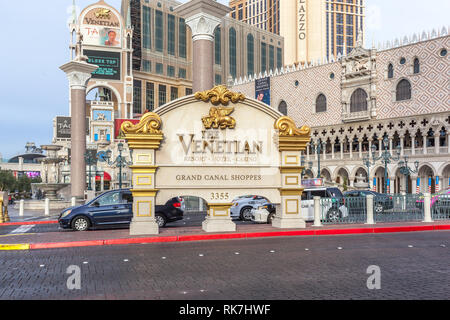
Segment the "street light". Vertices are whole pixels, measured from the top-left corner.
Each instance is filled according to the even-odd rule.
[[[103,159],[106,163],[112,167],[118,167],[119,169],[119,189],[122,189],[122,168],[126,167],[132,164],[132,161],[128,161],[123,157],[122,156],[123,147],[123,143],[119,143],[118,146],[119,155],[117,157],[114,161],[111,161],[112,154],[112,150],[107,150],[105,155]],[[132,159],[132,150],[130,150],[130,156]]]
[[[93,156],[92,152],[88,152],[93,149],[87,149],[85,154],[84,155],[85,161],[89,168],[89,175],[88,190],[91,191],[92,191],[92,185],[91,181],[92,176],[92,172],[91,168],[97,164],[97,160],[98,160],[97,156],[94,154]]]
[[[393,161],[397,161],[400,159],[401,147],[397,145],[396,151],[396,155],[395,157],[389,152],[388,147],[389,140],[387,136],[385,136],[383,140],[384,148],[384,150],[379,157],[376,156],[376,146],[372,144],[372,157],[374,161],[374,163],[379,160],[383,160],[381,161],[384,162],[384,192],[388,193],[387,192],[387,165],[391,163],[391,159]]]
[[[317,146],[314,144],[311,145],[311,149],[312,153],[317,153],[318,159],[318,171],[317,178],[320,178],[321,176],[320,158],[320,156],[322,149],[325,149],[325,145],[324,141],[323,143],[319,141],[317,144]]]
[[[409,193],[409,188],[408,183],[409,185],[409,181],[408,177],[413,173],[418,173],[419,161],[415,161],[414,164],[415,168],[413,169],[411,169],[408,165],[408,156],[405,155],[403,160],[399,162],[400,172],[401,174],[405,175],[405,181],[406,189],[406,193]]]

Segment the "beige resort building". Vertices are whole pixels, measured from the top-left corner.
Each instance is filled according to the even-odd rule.
[[[363,163],[363,158],[369,156],[372,146],[376,146],[376,157],[383,151],[382,139],[386,136],[389,140],[388,147],[392,154],[396,154],[396,146],[400,147],[401,156],[408,156],[410,169],[414,169],[414,162],[419,161],[418,172],[411,175],[408,181],[409,192],[436,192],[449,186],[450,172],[450,64],[448,27],[427,32],[391,42],[377,49],[364,49],[360,40],[352,52],[336,61],[324,59],[323,62],[272,70],[267,75],[271,83],[271,106],[293,118],[298,125],[307,125],[313,128],[311,144],[323,143],[325,151],[321,153],[321,176],[329,183],[353,186],[358,176],[363,175],[367,181],[368,170]],[[388,165],[389,192],[396,193],[406,190],[405,176],[400,173],[397,161]],[[373,189],[382,192],[384,184],[384,164],[378,161],[370,169],[369,180]],[[255,96],[255,78],[236,79],[232,90],[241,92],[250,97]],[[317,176],[317,155],[308,148],[305,161],[314,161],[313,169],[308,172],[308,176]],[[260,74],[257,78],[265,77]]]

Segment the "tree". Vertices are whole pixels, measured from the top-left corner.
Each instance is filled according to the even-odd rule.
[[[13,174],[10,170],[0,170],[0,191],[14,191],[16,184],[16,180]]]

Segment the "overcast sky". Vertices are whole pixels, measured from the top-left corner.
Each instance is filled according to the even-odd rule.
[[[69,32],[66,24],[70,17],[72,0],[24,0],[19,3],[12,1],[0,0],[0,25],[2,32],[2,43],[0,53],[0,125],[1,131],[0,152],[5,159],[23,151],[26,142],[34,142],[39,145],[52,143],[52,119],[58,115],[68,115],[68,81],[59,67],[69,60]],[[425,2],[417,0],[366,0],[367,16],[366,45],[371,46],[373,37],[376,43],[411,34],[449,25],[450,0],[429,0]],[[97,1],[76,0],[77,7],[82,8]],[[120,10],[120,0],[109,0],[108,3]],[[229,2],[221,0],[221,4]]]

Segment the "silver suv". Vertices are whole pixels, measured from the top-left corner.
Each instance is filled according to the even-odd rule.
[[[251,211],[253,208],[257,209],[258,207],[271,202],[267,198],[260,196],[251,195],[247,195],[236,198],[232,201],[233,205],[230,210],[232,219],[238,219],[246,221],[250,221],[252,219],[252,215]]]

